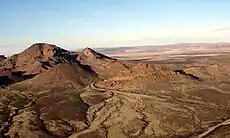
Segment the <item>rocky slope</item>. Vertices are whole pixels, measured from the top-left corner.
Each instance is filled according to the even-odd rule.
[[[120,62],[115,59],[108,57],[89,48],[85,48],[81,53],[80,51],[78,58],[77,56],[77,60],[83,64],[91,66],[94,71],[98,74],[101,76],[99,77],[104,77],[111,76],[118,72],[127,68],[129,68],[126,65]]]
[[[181,74],[179,72],[171,71],[158,65],[154,65],[142,63],[139,63],[131,68],[123,70],[117,74],[109,78],[104,80],[97,83],[98,85],[115,89],[119,89],[136,92],[137,93],[144,93],[146,94],[151,92],[152,91],[158,91],[163,90],[166,88],[168,88],[172,90],[175,89],[173,86],[182,84],[183,83],[190,83],[190,87],[193,83],[194,85],[200,81],[192,77]]]
[[[43,43],[37,43],[32,45],[28,48],[20,53],[14,55],[9,57],[1,62],[0,63],[0,71],[1,69],[0,75],[4,77],[4,78],[10,76],[8,75],[4,75],[3,71],[4,72],[8,71],[8,74],[16,74],[14,73],[21,74],[16,76],[24,79],[11,80],[12,83],[19,82],[19,80],[23,80],[32,78],[32,77],[51,69],[56,67],[57,65],[65,63],[74,62],[80,64],[80,63],[76,61],[76,57],[77,55],[59,47],[55,45]],[[80,67],[84,67],[83,65]],[[83,69],[87,69],[86,67]],[[11,79],[11,77],[8,78]]]
[[[24,72],[27,74],[35,74],[43,72],[45,70],[50,67],[59,63],[62,63],[66,61],[66,57],[64,56],[68,55],[69,52],[68,51],[54,45],[42,43],[38,43],[34,44],[25,50],[20,53],[14,55],[7,58],[7,59],[0,63],[0,67],[3,68],[14,71],[19,71]],[[41,65],[42,63],[44,66],[43,68]]]
[[[60,89],[65,88],[69,88],[73,89],[78,87],[79,86],[84,86],[88,84],[94,79],[98,76],[93,72],[89,70],[85,70],[85,69],[81,67],[84,65],[80,65],[76,63],[61,63],[53,68],[40,74],[35,76],[34,78],[18,83],[11,86],[11,88],[15,88],[22,89],[24,88],[29,89],[36,89],[40,90],[47,89],[53,89],[57,88]]]

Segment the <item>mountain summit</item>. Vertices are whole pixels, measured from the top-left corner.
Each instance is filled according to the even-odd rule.
[[[86,48],[81,52],[80,53],[78,57],[77,56],[77,60],[81,61],[88,60],[93,60],[97,59],[109,61],[116,60],[112,58],[104,55],[95,51],[90,48],[86,47],[88,48]]]
[[[111,76],[118,72],[127,68],[126,65],[120,62],[115,59],[102,54],[95,51],[89,48],[86,48],[80,52],[77,58],[78,61],[85,65],[87,65],[91,67],[93,71],[97,73],[100,77],[104,78],[106,75],[106,77]]]
[[[62,63],[66,61],[66,56],[64,55],[68,55],[69,52],[66,50],[51,44],[41,43],[37,43],[30,46],[30,47],[20,53],[14,55],[9,57],[0,64],[0,68],[5,68],[9,70],[16,71],[21,71],[26,73],[27,74],[35,74],[40,73],[44,71],[49,67],[50,67],[59,63]],[[43,68],[41,65],[41,63],[47,65],[47,67]]]

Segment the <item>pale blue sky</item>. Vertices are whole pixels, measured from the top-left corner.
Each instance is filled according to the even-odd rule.
[[[230,41],[230,0],[0,0],[0,54],[12,54],[21,50],[36,42],[46,42],[55,44],[68,49],[76,49],[87,46],[92,47],[110,47],[121,46],[144,45],[164,44],[186,42],[225,42]]]

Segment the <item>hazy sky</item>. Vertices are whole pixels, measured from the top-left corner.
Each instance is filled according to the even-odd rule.
[[[75,49],[88,46],[93,47],[104,47],[125,46],[140,45],[163,44],[186,42],[225,42],[230,41],[230,0],[0,0],[0,54],[12,54],[21,50],[36,42],[44,42],[53,43],[68,49]]]

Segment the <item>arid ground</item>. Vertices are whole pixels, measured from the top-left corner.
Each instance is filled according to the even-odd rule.
[[[42,43],[36,43],[23,51],[8,57],[0,56],[0,127],[1,132],[0,137],[5,138],[131,138],[230,138],[230,43],[217,43],[213,44],[205,43],[195,43],[158,46],[129,47],[92,49],[86,48],[81,51],[69,51],[54,45]]]

